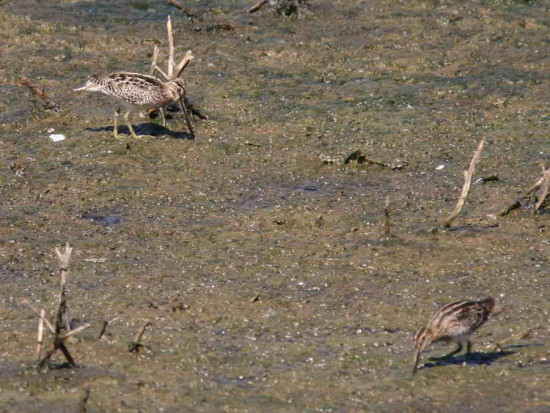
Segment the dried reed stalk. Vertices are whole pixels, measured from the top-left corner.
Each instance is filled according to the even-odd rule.
[[[453,221],[454,221],[461,211],[467,198],[470,189],[473,176],[475,172],[476,167],[480,159],[481,155],[485,142],[485,137],[480,142],[474,155],[470,163],[468,170],[464,172],[464,180],[465,180],[460,197],[455,208],[447,219],[443,225],[444,228],[450,228]]]
[[[90,326],[90,324],[83,325],[71,331],[67,313],[66,298],[67,294],[66,287],[68,277],[69,265],[73,248],[67,243],[63,252],[57,248],[54,249],[59,262],[60,286],[60,290],[58,298],[58,303],[54,326],[49,322],[45,315],[45,311],[38,312],[32,305],[28,304],[31,309],[39,315],[41,321],[54,336],[51,346],[43,357],[39,359],[38,367],[46,367],[51,358],[58,350],[62,352],[68,364],[72,367],[76,366],[74,359],[65,344],[65,341],[79,333]],[[62,335],[61,330],[65,325],[67,333]]]

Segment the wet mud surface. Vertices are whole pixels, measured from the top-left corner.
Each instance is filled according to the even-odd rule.
[[[546,412],[550,410],[549,323],[550,245],[548,208],[535,215],[531,204],[500,218],[495,215],[541,176],[540,163],[549,164],[550,85],[548,1],[312,1],[302,19],[281,17],[267,8],[249,16],[246,2],[189,1],[184,5],[199,16],[193,21],[164,1],[61,1],[7,0],[0,2],[0,27],[3,34],[0,92],[0,280],[2,292],[0,311],[0,412],[75,412],[87,387],[91,389],[87,412],[275,411],[470,412],[485,411]],[[191,48],[196,58],[184,73],[189,99],[210,117],[206,120],[193,118],[197,139],[189,139],[183,118],[175,111],[164,129],[152,119],[133,117],[137,132],[153,135],[139,140],[112,137],[113,102],[103,95],[73,93],[91,73],[121,70],[148,73],[154,44],[166,55],[166,15],[172,15],[177,58]],[[474,354],[441,361],[428,360],[448,350],[440,345],[422,357],[423,368],[411,378],[413,336],[440,303],[491,295],[503,309],[474,335]],[[77,323],[93,323],[70,347],[80,367],[39,373],[34,368],[37,319],[24,302],[53,311],[58,287],[57,264],[52,248],[68,241],[74,245],[68,300],[70,315]],[[482,137],[488,139],[467,204],[450,231],[436,231],[454,207],[463,182],[462,174]],[[22,75],[44,90],[62,111],[44,110],[44,102],[16,83]],[[147,319],[153,323],[142,339],[150,349],[136,356],[126,350],[134,334]],[[390,196],[393,240],[381,240],[384,203]],[[395,167],[341,162],[358,149],[369,158]],[[494,351],[493,344],[530,327],[533,334]],[[104,319],[110,321],[105,338],[96,339]],[[65,134],[65,141],[51,142],[50,133]],[[499,180],[476,181],[496,174]]]

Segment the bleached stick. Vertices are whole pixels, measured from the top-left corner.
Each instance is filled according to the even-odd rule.
[[[153,75],[156,68],[159,55],[160,52],[158,46],[154,45],[154,48],[152,61],[149,72],[150,75]]]
[[[542,205],[548,195],[550,187],[550,167],[546,170],[543,164],[542,169],[543,175],[541,184],[541,188],[540,192],[538,196],[538,200],[535,206],[535,211],[539,211],[538,210]]]
[[[190,62],[195,58],[192,54],[192,50],[188,50],[181,61],[178,65],[176,69],[174,78],[177,78],[181,76],[181,74]]]
[[[172,78],[174,67],[174,45],[172,29],[172,25],[170,16],[168,16],[167,25],[167,30],[169,51],[168,66],[168,70],[167,74],[169,79],[173,79]]]
[[[467,198],[470,189],[473,176],[475,172],[476,167],[480,159],[481,154],[485,143],[485,137],[480,142],[476,151],[470,163],[468,170],[464,172],[464,180],[465,180],[460,197],[455,208],[445,222],[443,226],[445,228],[450,228],[451,224],[456,218],[459,214]]]
[[[44,325],[45,311],[43,308],[40,313],[39,324],[38,323],[37,344],[37,359],[40,359],[40,354],[42,349],[43,341]]]
[[[26,302],[25,304],[27,304],[32,311],[39,316],[39,318],[43,320],[46,326],[50,332],[55,334],[55,329],[45,316],[45,312],[44,314],[41,312],[45,310],[43,310],[39,312],[35,307],[30,304],[31,303]]]
[[[68,333],[61,336],[61,340],[65,340],[72,337],[77,334],[86,329],[90,327],[92,325],[89,323],[87,323],[83,325],[78,327],[78,328],[72,330]]]

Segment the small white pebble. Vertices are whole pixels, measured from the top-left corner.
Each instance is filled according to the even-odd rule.
[[[435,168],[437,170],[441,170],[445,168],[445,165],[440,165]]]
[[[61,141],[66,139],[66,136],[62,134],[50,134],[49,137],[52,141],[56,142]]]

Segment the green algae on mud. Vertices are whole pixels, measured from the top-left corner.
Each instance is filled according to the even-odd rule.
[[[251,16],[244,12],[251,3],[194,1],[186,5],[204,20],[196,24],[162,1],[5,1],[0,6],[0,26],[4,35],[0,103],[1,152],[4,168],[0,168],[1,286],[0,403],[5,411],[74,411],[86,387],[91,389],[88,411],[545,411],[549,404],[548,353],[549,213],[535,215],[526,207],[496,221],[492,216],[540,175],[540,161],[548,161],[548,26],[545,2],[485,1],[368,1],[312,2],[306,20],[280,18],[267,10]],[[101,96],[80,97],[71,92],[91,73],[124,70],[147,72],[154,43],[164,46],[166,14],[173,18],[176,46],[197,56],[184,77],[190,98],[211,117],[196,121],[197,140],[175,139],[159,128],[152,139],[116,141],[105,128],[111,125],[112,103]],[[474,338],[476,357],[421,369],[411,381],[412,335],[440,303],[492,295],[507,310],[489,321]],[[28,368],[34,358],[36,319],[22,303],[27,300],[46,307],[58,292],[52,248],[67,241],[76,246],[68,298],[71,317],[94,324],[72,347],[81,368],[39,374]],[[475,183],[454,232],[432,234],[427,229],[441,224],[455,204],[462,182],[462,174],[481,136],[488,141],[476,176],[499,175],[499,182]],[[62,109],[62,114],[45,111],[16,81],[22,74],[41,86]],[[407,163],[404,169],[322,162],[326,158],[343,159],[356,150],[387,164]],[[492,344],[527,326],[538,328],[533,336],[510,346],[503,357],[490,357]],[[146,319],[154,323],[142,340],[152,350],[135,356],[125,346]],[[391,197],[394,242],[379,242],[385,197]],[[233,31],[199,31],[197,26],[232,24]],[[167,123],[172,133],[186,129],[177,115]],[[49,128],[69,137],[58,144],[48,140]],[[103,320],[111,321],[105,339],[96,338]],[[13,161],[23,166],[21,177],[8,167]]]

